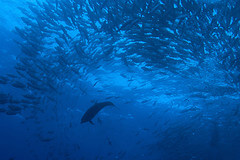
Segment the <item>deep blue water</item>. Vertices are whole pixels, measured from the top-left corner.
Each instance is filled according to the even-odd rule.
[[[239,95],[240,83],[240,1],[236,0],[226,1],[212,1],[164,0],[160,1],[148,0],[121,0],[117,1],[81,0],[13,1],[0,0],[0,121],[0,160],[240,160],[240,154],[240,99]],[[90,122],[80,123],[83,116],[90,107],[106,101],[112,102],[115,106],[107,106],[100,110]]]

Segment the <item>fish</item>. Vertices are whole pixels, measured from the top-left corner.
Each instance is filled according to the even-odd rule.
[[[0,94],[0,104],[5,104],[9,102],[10,98],[9,94],[1,93]]]
[[[8,108],[12,111],[17,112],[21,111],[21,107],[19,107],[15,105],[8,105]]]
[[[0,112],[6,112],[6,109],[2,108],[0,108]]]
[[[49,142],[55,139],[51,137],[41,137],[39,136],[40,141],[45,142]]]
[[[96,81],[93,86],[94,88],[98,82],[99,81]]]
[[[87,122],[89,122],[94,125],[94,122],[93,124],[92,120],[100,110],[102,110],[104,107],[109,106],[115,106],[112,102],[108,101],[104,102],[98,103],[96,103],[85,112],[81,120],[81,124]]]
[[[15,115],[19,113],[19,111],[15,111],[10,110],[6,111],[6,114],[9,115]]]
[[[24,89],[26,88],[26,85],[21,82],[17,81],[16,81],[10,85],[14,86],[12,87]]]
[[[110,146],[112,146],[112,142],[110,138],[107,136],[107,141]]]

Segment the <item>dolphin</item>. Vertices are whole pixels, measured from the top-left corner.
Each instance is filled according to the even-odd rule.
[[[107,106],[115,106],[112,102],[108,101],[100,103],[96,103],[85,112],[81,120],[81,123],[89,122],[94,125],[94,122],[93,124],[92,120],[100,110]]]

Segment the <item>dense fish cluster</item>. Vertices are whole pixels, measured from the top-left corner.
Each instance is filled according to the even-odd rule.
[[[28,84],[22,84],[20,80],[11,84],[15,87],[24,89],[25,87],[42,92],[57,92],[63,85],[70,85],[73,87],[79,87],[79,79],[87,79],[89,74],[94,74],[100,67],[103,71],[105,65],[113,65],[113,70],[125,64],[133,72],[150,72],[156,75],[168,75],[172,73],[185,77],[194,77],[199,78],[208,72],[215,70],[222,78],[219,83],[225,83],[231,86],[233,90],[239,90],[239,18],[238,14],[239,8],[239,2],[222,2],[211,4],[200,4],[194,1],[106,1],[53,1],[49,0],[45,2],[35,4],[29,3],[29,9],[24,8],[20,8],[23,14],[22,21],[26,24],[24,28],[16,28],[16,31],[22,39],[19,43],[23,53],[16,58],[18,62],[15,68],[20,77],[27,80]],[[7,83],[3,76],[0,82]]]
[[[25,26],[16,27],[14,32],[20,37],[15,41],[22,51],[16,58],[15,72],[0,76],[0,84],[1,88],[12,87],[12,90],[0,90],[0,114],[13,115],[20,115],[26,119],[35,119],[36,123],[40,121],[39,117],[46,112],[53,111],[49,118],[59,121],[64,115],[65,110],[73,111],[72,104],[79,104],[76,99],[82,96],[90,96],[96,107],[98,99],[125,105],[145,105],[157,110],[148,114],[145,118],[153,123],[153,127],[141,128],[134,132],[134,137],[139,138],[136,143],[143,150],[147,149],[145,156],[155,156],[162,149],[166,155],[161,152],[158,156],[167,159],[216,159],[227,158],[220,154],[201,154],[207,150],[228,143],[218,137],[227,136],[229,141],[234,142],[239,136],[228,136],[223,131],[227,128],[230,133],[237,133],[240,123],[239,114],[240,68],[240,1],[236,0],[207,3],[203,1],[187,0],[47,0],[43,2],[28,3],[28,8],[18,7],[22,14],[21,19]],[[118,159],[129,159],[127,151],[122,150],[115,153],[108,153],[107,157]],[[54,131],[38,134],[39,139],[43,142],[49,142],[54,140]],[[140,139],[143,135],[153,136],[158,140],[153,143],[146,144]],[[115,141],[107,136],[106,141],[109,146],[113,146]],[[119,115],[120,119],[134,119],[133,115],[129,114],[127,116]],[[197,144],[198,139],[205,136],[210,137],[201,144]],[[82,122],[94,122],[90,121],[95,115],[83,118]],[[192,144],[201,146],[203,150],[195,150]],[[135,159],[144,159],[144,155],[135,155]],[[160,116],[167,117],[164,121],[157,121]],[[75,147],[76,152],[82,148],[77,145]],[[234,147],[239,148],[238,143],[233,143]],[[97,155],[96,159],[106,159]],[[103,124],[102,120],[98,118],[98,123]],[[234,116],[230,121],[228,116]],[[205,134],[210,129],[210,135]],[[72,128],[72,121],[68,128]],[[64,154],[67,158],[72,156]],[[80,108],[80,112],[86,109]],[[170,118],[174,114],[174,120]],[[177,148],[174,152],[171,148]],[[103,105],[96,113],[104,107]]]

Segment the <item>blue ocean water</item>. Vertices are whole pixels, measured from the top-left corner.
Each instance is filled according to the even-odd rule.
[[[23,1],[9,0],[0,0],[0,117],[0,160],[240,160],[240,115],[239,111],[240,105],[240,0],[213,0],[111,0],[27,0]]]

